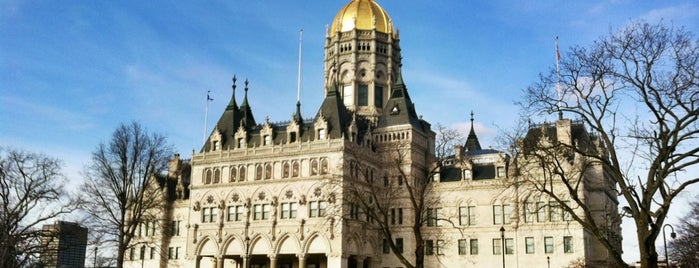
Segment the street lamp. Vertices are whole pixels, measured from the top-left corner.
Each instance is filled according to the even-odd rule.
[[[673,226],[669,224],[665,224],[663,227],[663,235],[664,249],[666,265],[668,267],[670,267],[669,256],[668,258],[667,247],[665,232],[665,228],[670,226],[671,230],[671,238],[675,239],[676,238],[676,234]]]
[[[550,256],[545,257],[547,258],[547,267],[550,268]]]
[[[505,237],[504,232],[505,234],[505,230],[504,226],[500,226],[502,227],[499,229],[501,236],[501,241],[502,245],[501,249],[502,257],[502,267],[505,268]]]

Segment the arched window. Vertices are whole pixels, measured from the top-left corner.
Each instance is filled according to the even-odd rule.
[[[298,162],[296,161],[295,160],[292,164],[292,177],[299,177],[300,175],[300,166]]]
[[[317,159],[312,159],[310,163],[310,167],[311,173],[309,174],[314,175],[318,175],[318,163]]]
[[[265,168],[264,179],[267,180],[272,178],[272,165],[270,164],[266,164]]]
[[[214,174],[214,178],[213,183],[219,183],[221,180],[221,173],[220,169],[216,168],[218,169],[215,169]]]
[[[320,164],[320,174],[322,175],[326,175],[328,172],[328,160],[326,158],[322,158]]]
[[[244,166],[240,166],[239,169],[239,181],[245,181],[246,179],[246,167]]]
[[[235,182],[237,178],[237,168],[235,167],[231,167],[230,170],[230,175],[229,182]]]
[[[288,178],[290,174],[290,166],[288,162],[284,162],[282,165],[282,178]]]
[[[208,169],[205,171],[205,175],[204,184],[210,184],[212,181],[212,171]]]
[[[259,165],[256,166],[255,179],[256,180],[261,180],[263,175],[263,170],[262,165],[257,164]]]

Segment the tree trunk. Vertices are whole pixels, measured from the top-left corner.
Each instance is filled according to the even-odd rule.
[[[640,263],[642,268],[658,268],[658,255],[655,246],[655,236],[652,235],[652,231],[648,229],[648,224],[644,222],[637,222],[637,235],[639,247],[640,257]]]
[[[118,246],[117,258],[116,263],[116,267],[118,268],[122,268],[123,266],[126,248],[126,246],[125,244],[120,242]]]

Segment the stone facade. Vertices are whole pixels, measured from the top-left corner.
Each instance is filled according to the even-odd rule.
[[[430,179],[427,197],[430,201],[422,211],[414,210],[405,196],[397,193],[390,208],[381,214],[390,225],[393,240],[409,260],[414,259],[416,244],[410,225],[415,213],[421,213],[426,267],[494,267],[505,262],[507,267],[543,266],[549,260],[551,267],[560,267],[579,261],[602,266],[609,260],[604,249],[556,202],[542,198],[535,199],[514,183],[523,175],[513,172],[511,156],[503,152],[481,148],[473,128],[466,143],[455,148],[454,155],[438,158],[435,154],[435,133],[428,122],[418,117],[401,74],[401,53],[398,34],[388,14],[375,2],[368,0],[351,0],[336,16],[326,34],[325,59],[325,98],[314,117],[303,119],[298,101],[291,120],[280,123],[257,123],[248,102],[249,82],[245,81],[243,102],[239,106],[236,99],[237,79],[233,78],[231,100],[201,150],[185,161],[177,155],[172,159],[168,176],[158,184],[166,193],[167,202],[156,230],[141,235],[127,254],[127,267],[257,267],[315,267],[405,267],[389,247],[369,213],[354,206],[360,201],[349,189],[359,183],[368,191],[402,186],[401,177],[406,182],[423,179]],[[605,198],[596,198],[603,213],[616,215],[616,199],[604,195],[609,188],[588,191]],[[592,180],[603,175],[599,171],[585,170]],[[571,123],[553,127],[565,132]]]

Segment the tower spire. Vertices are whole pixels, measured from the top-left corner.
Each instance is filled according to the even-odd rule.
[[[480,150],[482,149],[481,147],[474,129],[474,115],[473,111],[471,111],[470,116],[471,125],[469,134],[467,138],[465,146],[468,151]]]
[[[236,101],[236,97],[235,92],[236,94],[236,89],[237,85],[236,84],[237,78],[235,74],[234,73],[232,80],[232,96],[230,101],[226,109],[229,110],[233,110],[238,109],[237,103]]]

